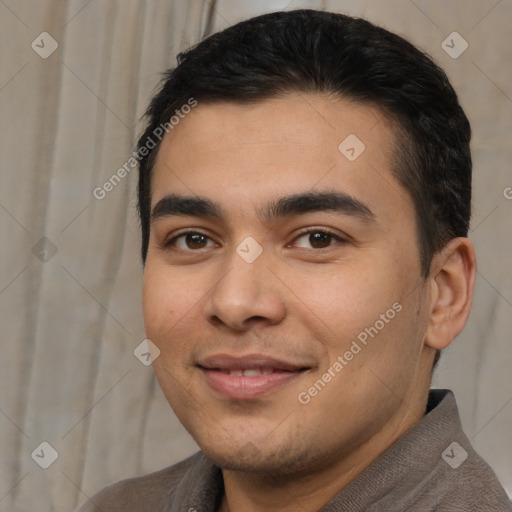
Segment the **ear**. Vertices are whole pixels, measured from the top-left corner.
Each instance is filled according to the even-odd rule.
[[[460,237],[450,240],[442,250],[435,254],[431,266],[431,272],[429,277],[431,289],[430,300],[430,312],[429,323],[425,340],[425,345],[435,349],[441,350],[447,347],[462,330],[466,323],[470,310],[473,296],[476,273],[476,261],[473,243],[467,238]]]

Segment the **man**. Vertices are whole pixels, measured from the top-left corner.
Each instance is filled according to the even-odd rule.
[[[469,315],[476,270],[474,247],[467,237],[470,215],[471,185],[470,126],[445,75],[429,58],[401,38],[363,20],[325,12],[300,10],[263,15],[217,33],[181,55],[148,109],[148,126],[138,145],[140,160],[139,199],[144,269],[143,300],[144,319],[157,379],[174,412],[201,448],[201,452],[165,470],[108,486],[83,506],[82,511],[294,512],[299,511],[508,511],[512,507],[492,470],[474,451],[462,430],[453,394],[446,390],[428,390],[437,356],[460,333]]]

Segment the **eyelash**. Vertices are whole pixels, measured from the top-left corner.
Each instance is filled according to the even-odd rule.
[[[339,243],[346,243],[347,239],[341,237],[333,231],[327,228],[307,228],[298,233],[294,239],[294,241],[303,236],[308,234],[319,233],[329,235]],[[210,236],[200,230],[188,230],[179,233],[164,243],[163,246],[164,249],[170,248],[179,238],[188,235],[202,235],[206,237],[211,240]],[[311,249],[318,252],[329,248],[335,244],[331,244],[326,247],[321,249]],[[189,252],[197,252],[200,250],[189,250]]]

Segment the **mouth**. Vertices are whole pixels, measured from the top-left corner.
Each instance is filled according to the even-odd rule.
[[[258,367],[256,368],[232,369],[216,369],[223,373],[232,376],[242,376],[251,378],[253,377],[257,377],[261,375],[268,375],[281,370],[270,367]]]
[[[242,357],[236,357],[225,354],[218,354],[204,359],[197,365],[203,374],[207,383],[213,391],[225,398],[240,400],[254,399],[268,394],[289,384],[298,378],[305,372],[311,369],[311,365],[298,362],[292,362],[262,355],[250,355]]]

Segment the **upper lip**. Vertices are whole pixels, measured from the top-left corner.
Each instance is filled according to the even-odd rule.
[[[272,368],[276,370],[297,371],[307,369],[311,367],[310,365],[287,361],[277,357],[258,354],[251,354],[243,356],[236,356],[228,354],[216,354],[200,359],[197,364],[204,369],[233,370],[250,369],[262,367],[268,368]]]

